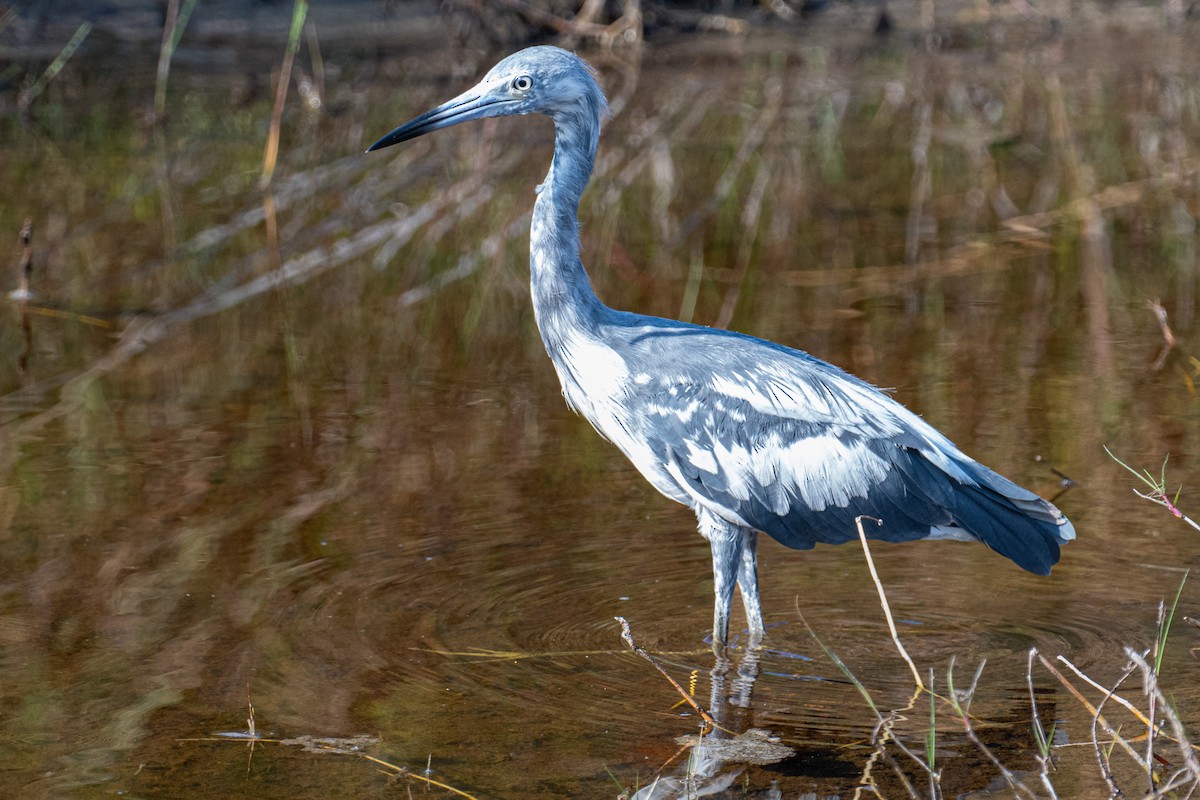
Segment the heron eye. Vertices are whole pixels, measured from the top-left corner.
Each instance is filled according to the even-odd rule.
[[[513,79],[511,86],[515,91],[525,92],[532,88],[533,82],[529,76],[525,75],[521,75]]]

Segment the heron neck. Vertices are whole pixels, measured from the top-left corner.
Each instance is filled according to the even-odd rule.
[[[531,223],[531,290],[536,319],[545,344],[551,355],[573,331],[593,329],[604,309],[594,292],[580,257],[578,210],[581,196],[592,173],[599,132],[599,118],[591,121],[582,116],[555,116],[556,136],[554,158],[545,180],[539,188]]]

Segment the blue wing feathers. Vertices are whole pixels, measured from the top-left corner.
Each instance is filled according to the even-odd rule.
[[[929,538],[976,539],[1029,571],[1046,575],[1059,557],[1060,544],[1075,537],[1071,525],[1054,506],[962,454],[935,429],[871,386],[804,353],[736,334],[692,329],[636,337],[640,344],[653,337],[657,364],[672,364],[673,374],[658,374],[635,389],[642,408],[651,409],[637,431],[695,506],[764,532],[790,548],[809,549],[818,543],[841,544],[857,538],[856,517],[864,515],[882,520],[882,525],[867,523],[863,529],[871,539],[898,542]],[[749,373],[745,364],[760,364],[761,374]],[[663,347],[673,350],[671,359],[663,360]],[[753,353],[738,353],[749,345]]]

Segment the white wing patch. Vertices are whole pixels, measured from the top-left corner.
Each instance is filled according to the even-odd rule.
[[[974,480],[945,454],[951,451],[968,463],[973,460],[961,452],[942,434],[911,411],[877,390],[854,381],[834,377],[834,383],[827,387],[821,378],[814,376],[810,379],[787,364],[767,363],[753,370],[713,376],[712,385],[715,392],[742,400],[762,414],[809,421],[824,421],[851,429],[866,428],[864,433],[879,438],[906,434],[916,440],[923,455],[952,477],[963,483],[974,484]],[[809,486],[821,477],[849,477],[856,462],[868,475],[876,473],[881,463],[877,457],[860,447],[848,454],[846,445],[839,443],[826,449],[803,451],[797,455],[820,456],[833,459],[832,463],[822,466],[818,461],[791,460],[793,464],[806,463],[818,468],[809,473]],[[805,482],[797,482],[803,495]]]
[[[617,400],[626,394],[625,387],[629,378],[629,371],[623,358],[614,350],[589,337],[577,335],[570,338],[564,343],[562,365],[558,371],[564,395],[571,408],[582,414],[599,427],[598,422],[599,417],[612,417],[619,409]]]
[[[631,384],[648,383],[646,373],[639,373],[632,378],[625,360],[612,348],[578,331],[565,341],[561,351],[562,359],[553,359],[567,405],[587,419],[602,436],[615,444],[651,484],[664,495],[686,505],[692,504],[689,496],[681,491],[678,481],[654,453],[646,441],[634,432],[627,401]],[[678,414],[684,421],[700,407],[698,401],[687,406],[666,409],[665,413]]]
[[[797,408],[803,408],[807,415],[817,415],[826,418],[833,414],[825,396],[815,390],[810,386],[798,381],[781,382],[773,369],[765,369],[756,375],[734,372],[728,375],[715,374],[712,379],[712,387],[715,392],[744,401],[757,411],[771,415],[792,416]]]
[[[720,468],[716,459],[712,451],[708,449],[698,447],[693,441],[685,442],[687,449],[686,458],[694,466],[703,471],[714,475],[718,473]]]
[[[699,493],[680,469],[699,471],[701,485],[708,474],[734,506],[757,499],[781,517],[802,506],[815,513],[831,508],[845,508],[869,496],[874,488],[887,481],[894,465],[867,444],[896,435],[908,440],[896,446],[916,446],[940,468],[962,482],[974,482],[944,452],[954,446],[919,417],[875,390],[835,374],[816,376],[787,363],[765,363],[757,367],[709,373],[707,387],[689,386],[685,374],[663,375],[632,367],[614,348],[576,328],[563,339],[555,362],[566,402],[623,451],[643,476],[661,493],[691,507],[705,507],[724,518],[739,522],[736,509]],[[652,449],[654,427],[663,423],[683,436],[665,444],[675,453],[666,457]],[[787,419],[816,425],[803,436],[790,424],[776,425]],[[957,530],[934,531],[934,536],[957,537]]]
[[[814,511],[820,511],[827,507],[847,507],[854,498],[865,498],[872,488],[886,479],[891,466],[857,439],[849,444],[835,436],[803,438],[780,448],[778,459],[778,477],[785,485],[794,486],[803,502]]]
[[[872,488],[886,479],[890,466],[861,442],[848,443],[833,435],[810,437],[784,443],[777,435],[771,434],[750,449],[735,441],[714,441],[712,453],[705,453],[713,464],[720,465],[731,496],[740,502],[749,499],[754,488],[764,491],[774,513],[783,515],[789,512],[797,499],[817,513],[828,507],[847,507],[854,499],[866,497]],[[697,449],[689,442],[689,461],[701,468],[704,462],[697,454]]]

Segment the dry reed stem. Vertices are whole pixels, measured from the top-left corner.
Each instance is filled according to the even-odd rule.
[[[634,642],[628,621],[622,616],[613,617],[622,627],[621,637],[633,652],[649,662],[676,690],[687,703],[698,713],[711,729],[722,729],[708,712],[699,705],[683,688],[652,656]]]
[[[16,270],[18,277],[18,288],[9,296],[23,303],[32,298],[31,284],[32,272],[32,218],[26,218],[19,233],[20,255]]]
[[[446,657],[475,659],[474,663],[484,663],[490,661],[506,661],[567,658],[574,657],[606,656],[614,654],[615,650],[585,650],[563,651],[533,652],[496,650],[483,648],[462,651],[444,650],[432,648],[420,648],[414,647],[409,649],[415,652],[421,652]],[[709,648],[689,651],[671,651],[661,652],[662,655],[686,657],[704,653],[712,653]]]
[[[1194,781],[1200,782],[1200,763],[1192,745],[1190,745],[1180,718],[1172,705],[1162,693],[1158,685],[1157,675],[1141,654],[1126,646],[1125,652],[1131,661],[1142,673],[1145,691],[1148,697],[1154,697],[1170,724],[1182,758]]]
[[[1036,799],[1036,797],[1032,791],[1016,778],[1015,774],[1004,765],[991,749],[984,744],[975,731],[970,720],[970,716],[965,707],[959,709],[959,713],[965,733],[969,739],[1000,773],[1015,795]]]
[[[1097,731],[1101,716],[1103,706],[1109,698],[1113,697],[1119,687],[1133,672],[1132,665],[1117,681],[1112,688],[1106,691],[1105,695],[1096,707],[1092,717],[1090,733],[1094,751],[1100,773],[1109,787],[1110,798],[1123,798],[1124,794],[1117,783],[1111,765],[1108,754],[1101,745]],[[1115,740],[1121,741],[1127,750],[1131,751],[1131,747],[1126,743],[1123,737],[1113,734]],[[1145,767],[1148,774],[1153,776],[1148,760]]]
[[[1143,763],[1141,757],[1111,726],[1095,706],[1090,703],[1069,680],[1042,655],[1038,652],[1037,657],[1042,664],[1094,718],[1103,728],[1108,735],[1112,737],[1143,770],[1147,770],[1148,766]]]
[[[360,754],[361,758],[384,766],[393,771],[392,776],[420,780],[433,787],[439,788],[461,797],[477,800],[475,796],[427,776],[418,774],[375,757],[365,754]]]
[[[1030,648],[1027,660],[1026,680],[1030,698],[1033,726],[1038,748],[1039,778],[1049,797],[1053,800],[1058,800],[1058,796],[1049,775],[1049,768],[1053,765],[1052,742],[1047,737],[1040,715],[1033,684],[1033,675],[1032,670],[1034,657],[1037,653],[1036,648]]]
[[[1065,665],[1077,676],[1099,691],[1108,694],[1111,690],[1095,681],[1080,670],[1064,656],[1060,655],[1056,659]],[[1131,713],[1144,725],[1151,725],[1150,719],[1146,716],[1133,704],[1121,696],[1114,693],[1111,698]]]
[[[181,743],[204,742],[246,742],[250,748],[252,758],[254,746],[260,744],[277,744],[287,746],[300,746],[307,753],[328,753],[355,756],[387,768],[389,772],[382,773],[393,778],[415,779],[469,800],[479,800],[475,796],[448,784],[410,770],[366,753],[358,752],[359,747],[376,744],[381,740],[375,737],[352,737],[348,739],[315,737],[307,735],[283,739],[262,737],[257,733],[252,704],[248,704],[247,733],[176,739]],[[432,756],[428,758],[431,765]],[[426,772],[432,771],[428,766]]]
[[[869,785],[863,787],[873,792],[879,797],[883,798],[872,776],[874,760],[881,760],[890,767],[912,800],[918,800],[919,795],[906,774],[886,747],[889,741],[929,771],[926,764],[894,736],[894,725],[901,717],[895,712],[891,712],[877,723],[872,732],[871,740],[876,744],[872,755],[868,760],[860,780],[860,784],[869,780]],[[857,786],[855,797],[859,797]]]
[[[859,515],[855,520],[857,530],[869,571],[877,592],[893,642],[901,656],[911,671],[918,691],[924,690],[924,684],[914,663],[901,642],[894,621],[884,588],[876,570],[862,523],[863,519],[869,519],[881,525],[882,521],[876,518],[865,515]]]
[[[995,754],[977,735],[971,722],[970,705],[976,692],[986,661],[981,662],[975,673],[970,688],[960,693],[954,689],[953,678],[954,658],[952,657],[947,673],[948,692],[946,700],[961,720],[966,736],[976,747],[995,767],[1016,795],[1036,798],[1031,790],[1018,780],[1013,772],[1006,767]]]
[[[1164,342],[1152,366],[1155,371],[1161,369],[1168,355],[1176,346],[1178,342],[1168,322],[1168,313],[1159,300],[1146,300],[1146,307],[1150,310],[1159,326]]]
[[[277,163],[281,130],[281,120],[290,82],[291,72],[301,33],[308,10],[308,0],[295,0],[292,22],[287,45],[281,66],[264,154],[261,185],[264,189],[269,186]]]
[[[931,785],[939,788],[934,797],[940,796],[940,775],[923,759],[894,735],[894,722],[903,719],[908,719],[902,713],[913,710],[921,693],[926,690],[923,685],[915,689],[907,704],[899,709],[892,710],[888,716],[892,722],[887,729],[886,734],[893,744],[906,755],[925,772],[930,779]],[[890,755],[885,753],[884,757],[893,761]]]

